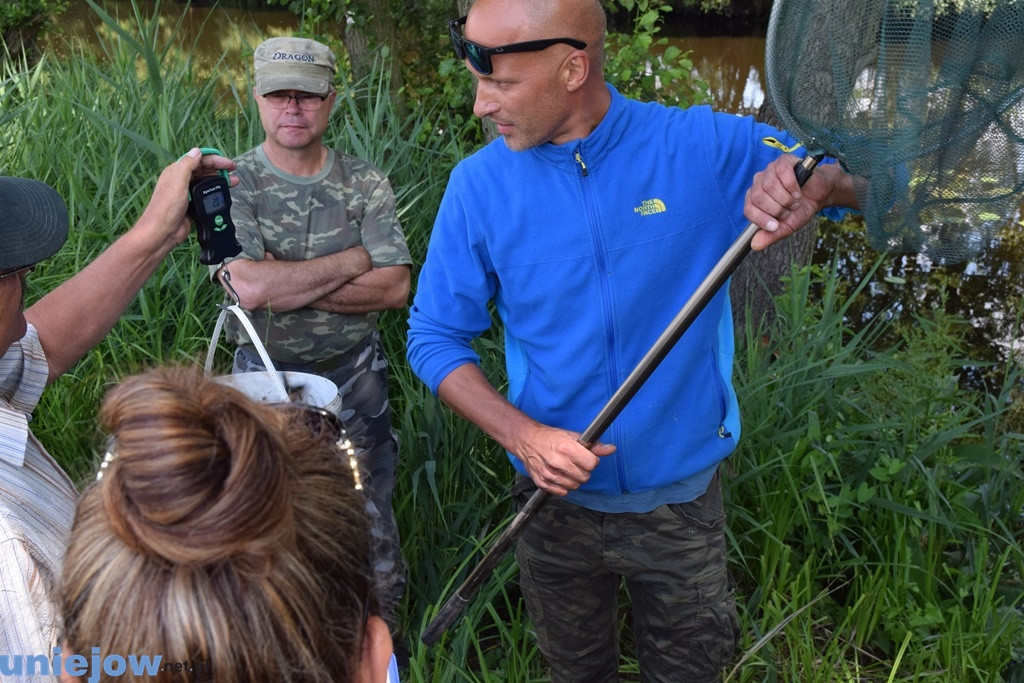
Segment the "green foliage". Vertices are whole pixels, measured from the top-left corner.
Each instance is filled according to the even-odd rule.
[[[888,346],[897,343],[900,330],[917,325],[914,312],[940,310],[950,318],[972,320],[972,325],[959,325],[958,333],[966,349],[970,349],[970,360],[960,372],[961,384],[998,392],[1001,382],[1001,370],[1010,340],[1024,338],[1024,321],[1013,313],[1024,311],[1024,279],[1006,275],[1014,272],[1024,250],[1024,231],[1021,224],[1009,221],[995,241],[970,260],[941,268],[913,254],[888,254],[870,288],[853,297],[857,282],[867,274],[878,253],[869,244],[867,232],[860,217],[850,216],[841,223],[822,222],[813,261],[825,262],[835,258],[846,278],[839,286],[838,296],[850,299],[848,313],[853,325],[859,325],[884,310],[897,321],[883,333],[881,342]],[[989,311],[994,305],[999,312]]]
[[[885,274],[878,262],[847,282],[834,266],[795,272],[779,302],[779,326],[765,345],[760,330],[746,330],[735,371],[745,430],[727,484],[732,570],[738,581],[743,643],[728,681],[991,681],[1024,659],[1024,523],[1022,369],[1015,363],[998,364],[1002,381],[969,392],[958,379],[971,362],[960,349],[964,325],[938,307],[922,307],[909,325],[882,304],[861,308]],[[74,51],[66,60],[48,56],[32,68],[7,68],[0,81],[0,165],[6,173],[36,177],[52,183],[69,204],[72,229],[67,245],[28,279],[30,302],[78,270],[134,221],[147,201],[157,172],[167,161],[196,143],[238,154],[263,138],[245,81],[229,90],[196,75],[195,66],[173,31],[160,33],[148,16],[139,14],[102,34],[102,58]],[[541,681],[546,675],[516,583],[516,563],[506,556],[454,626],[432,650],[419,643],[419,633],[511,519],[510,466],[494,442],[440,404],[404,363],[405,312],[389,311],[382,317],[383,339],[391,362],[392,408],[402,447],[394,502],[410,576],[396,640],[411,653],[405,681]],[[122,376],[165,361],[202,362],[222,294],[210,284],[192,238],[168,257],[110,336],[45,393],[32,428],[76,480],[90,474],[100,446],[94,414],[105,391]],[[328,142],[373,161],[390,175],[415,263],[422,262],[432,222],[449,170],[471,148],[450,133],[458,124],[441,105],[401,117],[390,98],[388,69],[381,63],[369,77],[344,84],[328,130]],[[486,372],[501,384],[501,336],[490,333],[477,343]],[[622,676],[637,679],[635,651],[624,633]]]
[[[939,672],[943,681],[986,681],[1008,667],[1024,646],[1022,530],[1024,425],[1011,414],[1012,398],[1022,385],[1021,367],[1011,366],[999,395],[975,394],[962,389],[957,377],[965,361],[959,349],[961,325],[940,312],[918,317],[916,325],[898,328],[896,346],[880,345],[897,322],[883,310],[856,331],[848,326],[850,305],[869,285],[874,269],[846,296],[837,295],[842,284],[835,266],[829,269],[814,268],[795,274],[779,307],[783,325],[769,345],[759,344],[760,334],[749,329],[737,379],[744,417],[744,438],[734,458],[737,475],[729,484],[731,524],[750,639],[742,664],[734,673],[738,680],[913,680],[924,671]]]
[[[5,0],[0,6],[0,38],[3,44],[0,48],[0,65],[10,60],[26,63],[34,63],[38,57],[37,39],[50,29],[53,17],[66,9],[68,0]]]
[[[664,15],[671,11],[671,7],[656,0],[605,0],[609,8],[618,6],[632,13],[634,20],[631,34],[609,33],[606,39],[605,52],[606,56],[605,73],[607,80],[626,96],[647,101],[658,101],[665,104],[685,107],[711,101],[709,84],[692,76],[693,66],[689,52],[670,45],[665,37],[657,38],[664,21]]]
[[[893,9],[913,14],[924,10],[937,17],[953,15],[963,12],[973,13],[975,12],[986,13],[990,12],[999,4],[1000,0],[932,0],[928,1],[918,0],[899,0],[893,3]]]
[[[279,5],[286,8],[298,17],[300,21],[298,35],[309,36],[330,46],[344,72],[350,71],[344,67],[347,62],[347,55],[343,47],[343,35],[346,30],[346,20],[354,0],[267,0],[269,5]],[[341,27],[341,31],[334,31],[335,27]]]
[[[7,0],[0,5],[0,35],[6,36],[9,30],[25,27],[43,25],[49,16],[62,12],[66,8],[68,0]]]

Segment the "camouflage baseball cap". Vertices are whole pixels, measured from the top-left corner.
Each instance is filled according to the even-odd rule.
[[[256,94],[262,95],[279,90],[295,90],[323,95],[328,93],[332,86],[335,69],[334,55],[326,45],[312,39],[289,37],[275,37],[267,40],[257,47],[254,54],[254,77]]]

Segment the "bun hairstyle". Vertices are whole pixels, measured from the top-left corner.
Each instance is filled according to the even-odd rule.
[[[196,662],[191,670],[161,672],[159,681],[351,681],[360,657],[363,629],[368,613],[377,613],[370,554],[371,545],[363,495],[355,489],[350,465],[337,454],[333,432],[313,429],[300,408],[259,403],[189,367],[161,367],[129,378],[109,393],[100,412],[100,422],[109,435],[111,458],[100,479],[85,490],[77,508],[59,593],[67,642],[72,652],[88,655],[97,646],[101,656],[161,655],[163,663]],[[129,671],[110,680],[135,680]]]

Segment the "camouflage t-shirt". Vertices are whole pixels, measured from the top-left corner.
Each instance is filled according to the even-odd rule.
[[[360,244],[368,251],[374,268],[412,264],[410,255],[395,209],[395,197],[387,177],[370,163],[330,148],[323,170],[313,177],[293,176],[273,166],[260,145],[235,159],[239,184],[231,190],[231,214],[242,253],[224,263],[240,258],[263,260],[266,251],[279,260],[304,260],[338,252]],[[378,313],[342,314],[303,308],[279,313],[268,309],[249,311],[252,322],[271,358],[285,363],[307,363],[328,359],[344,352],[371,332],[377,321]],[[249,344],[248,336],[233,317],[228,316],[227,337],[236,343]]]

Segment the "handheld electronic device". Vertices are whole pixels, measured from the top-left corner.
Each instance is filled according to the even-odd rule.
[[[190,183],[188,214],[196,226],[197,237],[200,245],[200,262],[205,265],[219,264],[226,258],[239,254],[242,250],[235,236],[235,229],[230,215],[231,199],[229,190],[228,173],[222,170],[219,175],[200,178]],[[223,154],[215,148],[201,148],[202,154]]]

